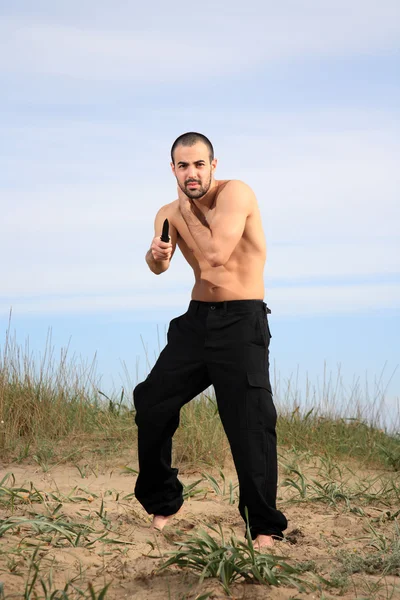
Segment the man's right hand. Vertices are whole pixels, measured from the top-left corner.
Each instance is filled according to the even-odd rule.
[[[161,241],[160,236],[156,236],[153,240],[150,248],[153,259],[158,262],[161,261],[166,261],[171,259],[172,253],[172,249],[173,249],[171,241],[167,242]]]

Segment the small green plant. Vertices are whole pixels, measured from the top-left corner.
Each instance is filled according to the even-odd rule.
[[[348,572],[343,571],[343,569],[337,570],[339,569],[335,569],[330,572],[329,577],[329,581],[332,587],[337,589],[341,595],[348,589],[350,582],[350,576]]]
[[[342,562],[342,566],[347,572],[352,574],[357,573],[364,573],[374,575],[384,574],[385,576],[390,575],[400,576],[400,552],[396,552],[393,554],[386,554],[381,552],[377,552],[364,554],[357,554],[345,551],[343,551],[337,558]]]
[[[45,503],[50,496],[36,489],[32,482],[29,483],[29,487],[19,486],[15,486],[15,476],[11,473],[6,475],[0,483],[0,505],[6,506],[14,510],[14,507],[20,504],[33,503]],[[8,487],[5,485],[8,480],[12,480],[12,486]]]
[[[390,468],[391,467],[395,472],[400,471],[400,437],[397,433],[397,445],[393,444],[392,447],[386,447],[382,445],[378,444],[378,447],[382,455],[384,460]],[[393,442],[395,439],[393,437]]]
[[[129,474],[138,475],[139,471],[133,468],[126,465],[124,467],[123,465],[121,472],[125,474]]]
[[[38,547],[31,557],[27,579],[22,596],[22,600],[78,600],[78,598],[82,600],[104,600],[108,589],[111,583],[109,583],[101,589],[96,591],[92,583],[89,582],[87,590],[80,589],[75,584],[77,578],[68,581],[62,589],[55,588],[53,580],[53,572],[51,568],[46,577],[40,575],[41,560],[38,556]]]
[[[98,393],[105,398],[108,402],[108,411],[113,414],[119,415],[123,413],[129,412],[129,407],[124,403],[125,391],[124,387],[122,387],[119,399],[118,400],[111,398],[105,393],[98,389]]]
[[[183,499],[186,500],[190,498],[192,498],[199,495],[205,495],[207,492],[207,490],[203,488],[198,488],[198,485],[204,481],[204,478],[201,478],[187,485],[183,485]]]
[[[389,538],[380,531],[375,528],[369,522],[367,529],[370,535],[365,538],[367,549],[371,548],[374,550],[361,553],[353,553],[346,551],[339,552],[337,556],[347,573],[365,573],[374,575],[379,574],[386,576],[391,575],[400,576],[400,529],[399,524],[395,521],[392,536]]]
[[[0,520],[0,538],[9,531],[19,532],[32,530],[35,534],[37,538],[45,542],[49,542],[55,547],[59,546],[63,547],[67,543],[73,546],[78,546],[82,542],[88,538],[88,534],[96,530],[84,524],[68,522],[63,515],[58,516],[54,519],[39,515],[34,518],[18,517],[12,517],[4,520]]]
[[[326,476],[331,479],[332,478],[337,478],[342,479],[343,474],[342,469],[337,460],[333,459],[331,456],[321,456],[320,459],[321,467],[320,471],[325,469]]]
[[[292,487],[299,495],[301,499],[305,499],[307,495],[307,491],[308,487],[305,476],[299,469],[291,469],[291,471],[296,477],[288,477],[282,482],[281,487]]]
[[[351,482],[347,480],[342,480],[343,475],[341,467],[336,470],[336,477],[329,476],[326,481],[326,473],[322,472],[322,479],[309,478],[299,469],[289,469],[287,465],[286,472],[295,476],[285,478],[280,486],[292,488],[293,492],[288,501],[293,502],[321,502],[331,506],[337,506],[342,502],[350,512],[361,516],[366,513],[359,504],[391,507],[393,503],[398,504],[400,500],[400,490],[393,478],[379,476],[373,477],[368,477]]]
[[[18,449],[18,455],[15,460],[19,464],[21,463],[28,458],[31,447],[31,441],[29,440],[24,443]]]
[[[201,529],[198,534],[189,538],[183,543],[175,543],[180,548],[172,554],[162,565],[159,569],[165,569],[172,565],[193,570],[199,574],[200,582],[209,576],[218,578],[225,592],[230,596],[230,587],[232,583],[239,581],[277,586],[284,585],[294,586],[300,591],[314,588],[313,584],[300,577],[303,570],[290,565],[284,557],[271,554],[260,553],[255,548],[248,531],[246,542],[236,540],[233,536],[226,541],[222,529],[209,526],[211,532],[218,535],[220,539],[216,540],[207,532]]]
[[[204,480],[206,480],[211,486],[214,492],[218,496],[222,496],[224,500],[227,500],[230,505],[236,504],[237,496],[237,490],[239,486],[238,484],[235,484],[231,481],[227,482],[223,471],[219,468],[219,475],[221,479],[221,483],[219,483],[215,477],[208,473],[203,472],[202,475]]]
[[[76,463],[75,466],[77,469],[82,479],[88,478],[87,477],[91,474],[93,474],[97,479],[98,475],[96,471],[95,471],[91,465],[87,463],[82,465],[83,464]]]
[[[341,501],[345,502],[348,507],[350,507],[350,501],[351,497],[342,484],[331,481],[321,483],[313,479],[310,488],[311,492],[310,497],[313,501],[318,501],[326,503],[332,506],[334,506]]]

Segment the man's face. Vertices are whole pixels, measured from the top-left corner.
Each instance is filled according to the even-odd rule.
[[[213,179],[213,172],[218,162],[214,159],[210,164],[210,158],[207,146],[203,142],[199,142],[192,146],[186,146],[180,145],[175,149],[174,156],[174,163],[171,163],[172,170],[177,180],[178,185],[188,198],[195,200],[201,199],[210,189]]]

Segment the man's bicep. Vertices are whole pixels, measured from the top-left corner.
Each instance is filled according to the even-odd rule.
[[[232,252],[234,248],[240,240],[243,234],[247,218],[250,212],[251,202],[254,195],[250,188],[244,184],[239,183],[233,187],[223,192],[224,196],[219,198],[219,205],[216,210],[214,218],[211,224],[212,235],[216,243],[223,243]]]

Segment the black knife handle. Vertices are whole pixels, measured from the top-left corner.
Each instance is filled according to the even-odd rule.
[[[165,219],[162,230],[161,239],[161,241],[168,243],[170,241],[169,234],[169,223],[168,219]]]

